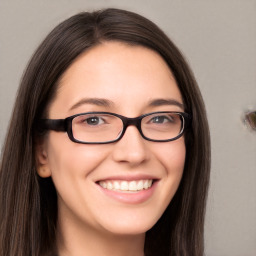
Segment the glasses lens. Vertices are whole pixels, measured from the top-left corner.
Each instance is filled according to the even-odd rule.
[[[123,128],[123,124],[121,119],[113,115],[107,114],[100,114],[94,113],[92,114],[86,114],[80,115],[74,118],[72,122],[72,127],[73,137],[77,140],[82,142],[93,143],[108,142],[117,139],[121,132]]]
[[[176,137],[182,133],[184,128],[183,123],[183,116],[177,113],[167,112],[169,113],[155,113],[147,116],[142,119],[141,127],[144,135],[146,137],[153,140],[163,141],[172,139]]]

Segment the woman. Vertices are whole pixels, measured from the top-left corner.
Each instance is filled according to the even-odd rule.
[[[156,25],[135,13],[114,9],[108,9],[91,13],[80,13],[58,25],[47,37],[34,54],[22,79],[2,155],[0,185],[1,222],[0,249],[1,255],[133,255],[203,255],[203,235],[205,208],[209,178],[210,158],[210,141],[204,105],[194,77],[178,49]]]

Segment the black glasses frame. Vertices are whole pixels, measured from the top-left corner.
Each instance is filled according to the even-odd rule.
[[[113,143],[119,141],[123,136],[128,126],[135,126],[138,130],[143,138],[146,140],[156,142],[164,142],[173,141],[179,138],[183,135],[185,130],[186,130],[190,123],[192,118],[190,114],[184,112],[164,111],[156,112],[149,113],[133,118],[129,118],[115,113],[107,112],[89,112],[73,115],[64,119],[40,119],[37,124],[37,126],[41,131],[50,130],[58,131],[67,132],[69,139],[73,142],[83,144],[104,144]],[[86,114],[106,114],[115,116],[121,119],[123,123],[123,129],[119,136],[114,140],[103,142],[88,142],[80,141],[74,138],[72,130],[72,121],[75,117],[80,116]],[[145,136],[142,131],[141,126],[141,122],[144,117],[154,114],[163,114],[165,113],[171,113],[180,115],[182,122],[182,128],[179,134],[175,137],[170,139],[164,140],[157,140],[151,139]]]

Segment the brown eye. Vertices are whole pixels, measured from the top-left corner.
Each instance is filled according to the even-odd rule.
[[[98,117],[91,117],[89,118],[88,118],[84,121],[89,125],[98,125],[102,123],[103,123],[102,119]]]
[[[162,116],[157,116],[153,117],[150,121],[152,123],[159,124],[163,124],[169,122],[173,122],[173,120],[170,116],[164,115],[160,115]]]
[[[76,123],[77,125],[82,124],[80,125],[92,126],[96,126],[104,124],[106,124],[106,121],[104,117],[95,115],[80,115],[76,117],[73,121],[73,123]]]

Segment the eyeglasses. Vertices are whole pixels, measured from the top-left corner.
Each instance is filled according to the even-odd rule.
[[[148,141],[159,142],[166,142],[176,140],[182,136],[192,117],[188,114],[183,112],[169,112],[165,111],[163,112],[156,112],[145,114],[135,118],[128,118],[114,113],[104,112],[90,112],[78,114],[62,119],[41,119],[37,125],[43,130],[50,130],[66,132],[68,135],[71,141],[84,144],[104,144],[116,142],[122,138],[128,126],[136,126],[142,137]]]

